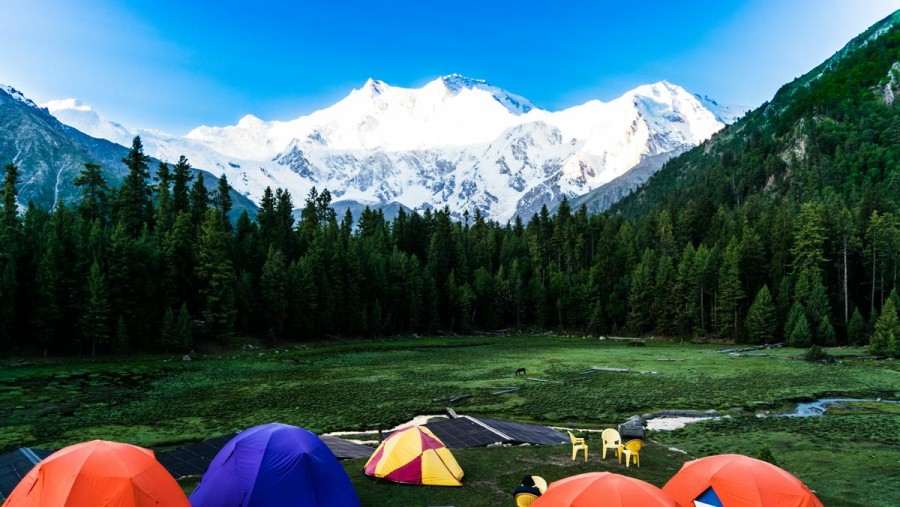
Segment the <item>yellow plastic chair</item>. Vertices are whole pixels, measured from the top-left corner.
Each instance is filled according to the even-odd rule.
[[[538,496],[531,493],[518,493],[515,497],[517,507],[527,507],[531,505],[538,497]]]
[[[601,434],[603,447],[602,450],[602,458],[605,460],[607,449],[611,449],[615,451],[617,459],[620,455],[621,437],[617,430],[611,428],[607,428]]]
[[[643,440],[635,439],[627,442],[624,446],[620,446],[620,450],[619,463],[624,454],[626,461],[626,467],[629,467],[632,456],[634,457],[634,461],[637,466],[640,467],[640,462],[639,453],[644,444]]]
[[[578,438],[573,435],[571,431],[568,432],[573,447],[572,450],[572,458],[573,462],[576,458],[578,450],[584,450],[584,461],[587,461],[588,457],[588,447],[586,443],[584,438]]]

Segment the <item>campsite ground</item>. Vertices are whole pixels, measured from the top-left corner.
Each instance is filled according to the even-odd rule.
[[[793,408],[795,401],[831,396],[899,398],[897,362],[861,360],[862,349],[830,349],[843,360],[835,364],[805,363],[793,349],[764,350],[765,356],[736,357],[717,352],[719,346],[650,341],[643,347],[629,347],[627,342],[555,336],[421,338],[268,348],[249,347],[182,362],[181,356],[37,362],[6,362],[0,373],[0,453],[22,446],[51,449],[97,437],[149,446],[166,446],[199,440],[274,420],[301,426],[316,432],[386,428],[421,414],[440,413],[452,397],[472,395],[452,404],[459,413],[582,428],[603,428],[622,422],[629,416],[668,409],[720,410],[730,418],[693,424],[681,430],[649,433],[652,444],[643,451],[641,469],[623,469],[611,459],[601,462],[596,452],[587,464],[570,461],[568,446],[495,448],[454,451],[466,474],[464,488],[416,488],[375,482],[361,474],[362,460],[344,462],[365,505],[501,505],[511,503],[509,493],[523,474],[540,474],[550,481],[578,473],[614,469],[661,486],[686,459],[727,452],[753,455],[767,443],[779,464],[808,484],[826,505],[890,505],[900,499],[900,405],[875,404],[832,407],[825,417],[802,419],[770,416]],[[654,374],[587,372],[594,366],[658,372]],[[518,392],[496,395],[487,387],[522,387]],[[529,378],[553,381],[541,382],[512,375],[519,366],[527,369]],[[686,454],[668,450],[667,446],[685,450]]]

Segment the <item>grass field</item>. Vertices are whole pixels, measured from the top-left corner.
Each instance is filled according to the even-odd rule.
[[[285,347],[218,354],[186,362],[177,357],[145,357],[117,360],[80,361],[72,360],[33,364],[9,363],[0,372],[0,453],[23,446],[51,449],[98,437],[152,447],[195,441],[275,420],[318,432],[387,428],[421,414],[440,413],[450,397],[472,395],[452,405],[460,413],[583,428],[601,428],[617,424],[630,416],[667,409],[720,410],[730,418],[700,423],[672,432],[652,432],[641,469],[628,468],[627,473],[661,486],[687,459],[726,452],[754,454],[767,443],[781,465],[816,490],[825,505],[900,505],[900,407],[882,404],[834,406],[826,417],[811,419],[757,417],[791,409],[796,401],[832,396],[900,398],[900,370],[896,362],[857,360],[860,349],[836,349],[829,352],[847,358],[836,364],[811,364],[798,359],[799,350],[768,350],[769,357],[735,357],[716,352],[717,347],[648,341],[644,348],[617,341],[547,336],[515,337],[429,338]],[[467,475],[464,488],[418,488],[375,482],[361,474],[361,460],[344,462],[365,505],[503,505],[511,502],[509,494],[523,474],[533,473],[552,480],[586,471],[619,469],[614,460],[571,463],[567,446],[459,450],[456,454]],[[646,370],[656,374],[587,372],[593,365]],[[512,375],[517,367],[526,367],[529,377],[555,381],[541,383]],[[522,387],[518,392],[497,396],[485,387]]]

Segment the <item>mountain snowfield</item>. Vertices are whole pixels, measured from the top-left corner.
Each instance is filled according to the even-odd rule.
[[[487,217],[506,222],[517,214],[526,219],[545,204],[553,208],[562,198],[583,195],[625,174],[643,160],[684,150],[705,140],[743,114],[744,109],[722,105],[665,81],[637,88],[607,103],[595,100],[557,112],[540,109],[524,98],[478,80],[454,74],[445,76],[416,89],[397,87],[371,79],[334,105],[290,121],[265,121],[248,114],[234,126],[218,127],[200,126],[182,137],[151,130],[133,130],[106,119],[86,105],[72,98],[43,104],[61,122],[88,134],[128,146],[133,135],[141,135],[147,154],[172,163],[185,154],[193,166],[226,176],[234,188],[258,203],[266,187],[288,189],[299,204],[313,186],[331,191],[334,200],[382,207],[396,202],[412,209],[449,207],[456,217],[477,207]]]

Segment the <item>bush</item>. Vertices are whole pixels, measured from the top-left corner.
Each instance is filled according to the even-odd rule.
[[[769,463],[776,466],[779,466],[775,458],[774,454],[767,443],[757,450],[755,458]]]
[[[818,362],[831,363],[835,362],[835,358],[826,352],[823,348],[818,345],[812,345],[806,352],[803,357],[806,361],[814,362]]]

